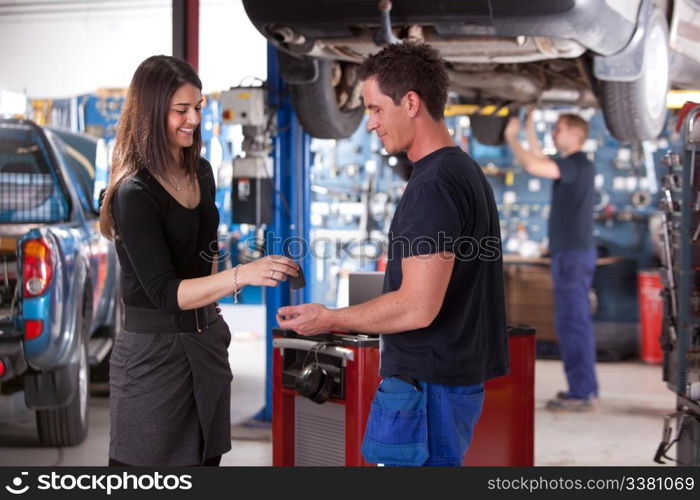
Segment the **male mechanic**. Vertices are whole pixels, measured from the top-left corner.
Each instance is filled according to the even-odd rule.
[[[362,451],[367,462],[399,466],[460,466],[482,409],[485,380],[508,373],[508,349],[499,220],[493,192],[479,166],[453,142],[444,120],[448,80],[445,63],[436,50],[423,43],[392,44],[366,59],[360,68],[365,106],[369,112],[367,129],[375,132],[390,155],[405,151],[415,167],[394,215],[388,239],[388,262],[382,295],[359,305],[332,310],[315,303],[279,308],[278,324],[305,336],[336,330],[381,333],[381,384],[377,390],[367,424]]]
[[[598,386],[595,370],[596,348],[588,295],[595,269],[596,253],[593,234],[594,180],[595,168],[582,150],[588,135],[588,124],[582,117],[572,114],[563,114],[558,118],[552,136],[560,157],[554,159],[545,155],[540,148],[530,108],[527,114],[525,131],[530,150],[524,149],[518,141],[519,125],[518,117],[511,118],[505,130],[504,135],[517,160],[530,175],[553,179],[551,207],[548,232],[551,257],[551,269],[555,300],[555,327],[569,390],[560,392],[545,404],[547,409],[556,412],[584,412],[594,410],[597,404]]]

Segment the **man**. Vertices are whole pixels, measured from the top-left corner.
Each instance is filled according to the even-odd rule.
[[[595,340],[588,296],[595,268],[596,253],[593,235],[594,178],[596,169],[581,149],[588,136],[588,123],[578,115],[566,114],[559,117],[553,132],[553,139],[560,156],[556,159],[546,157],[540,148],[530,108],[527,115],[525,127],[529,150],[525,150],[518,141],[519,125],[518,117],[511,118],[505,130],[505,137],[517,160],[530,175],[554,179],[549,224],[549,248],[551,255],[551,268],[555,299],[555,327],[568,384],[568,391],[561,391],[545,405],[550,411],[589,411],[596,408],[598,387],[595,370]]]
[[[389,237],[388,260],[383,295],[359,305],[332,310],[315,303],[281,308],[277,317],[280,325],[305,336],[335,330],[381,333],[381,384],[375,395],[364,438],[362,452],[368,462],[392,465],[461,465],[483,405],[483,381],[508,373],[508,358],[499,220],[493,193],[479,166],[453,142],[444,120],[448,81],[444,61],[429,45],[406,43],[389,46],[367,59],[360,68],[365,106],[369,112],[367,130],[375,132],[391,155],[404,151],[415,167],[392,220]]]

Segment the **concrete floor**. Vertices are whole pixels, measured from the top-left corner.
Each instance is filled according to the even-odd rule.
[[[597,365],[601,391],[600,407],[595,413],[579,414],[553,414],[544,410],[545,401],[565,386],[561,362],[538,360],[536,366],[535,464],[546,466],[593,465],[616,466],[633,466],[654,465],[653,456],[661,438],[663,416],[676,408],[674,396],[661,381],[661,367],[637,362],[606,363]],[[233,333],[230,356],[233,373],[231,410],[232,422],[232,450],[223,457],[222,465],[271,466],[271,446],[269,429],[249,424],[250,420],[264,405],[264,308],[254,306],[230,306],[224,308],[224,313]],[[100,386],[95,386],[90,405],[90,429],[88,439],[80,446],[69,448],[45,448],[38,443],[33,413],[25,407],[21,395],[0,398],[0,466],[12,465],[57,466],[106,464],[109,439],[109,399],[100,393]]]

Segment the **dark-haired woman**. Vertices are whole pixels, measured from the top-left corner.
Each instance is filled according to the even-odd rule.
[[[110,465],[164,466],[169,465],[218,465],[222,454],[230,449],[230,385],[232,377],[228,359],[229,329],[216,310],[215,301],[229,294],[236,296],[245,285],[275,286],[297,272],[298,266],[286,257],[272,256],[217,273],[213,270],[218,249],[217,228],[220,220],[214,203],[215,187],[211,165],[200,156],[201,142],[200,124],[202,103],[201,82],[191,65],[170,56],[152,56],[141,63],[132,78],[119,124],[110,180],[104,199],[100,223],[102,233],[114,240],[122,270],[121,288],[125,314],[124,332],[116,339],[110,362]]]

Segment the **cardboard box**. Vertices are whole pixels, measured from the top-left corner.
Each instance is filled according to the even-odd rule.
[[[554,317],[554,297],[549,265],[531,264],[506,264],[504,268],[506,293],[506,312],[507,322],[511,324],[524,324],[536,328],[536,340],[556,341]]]

